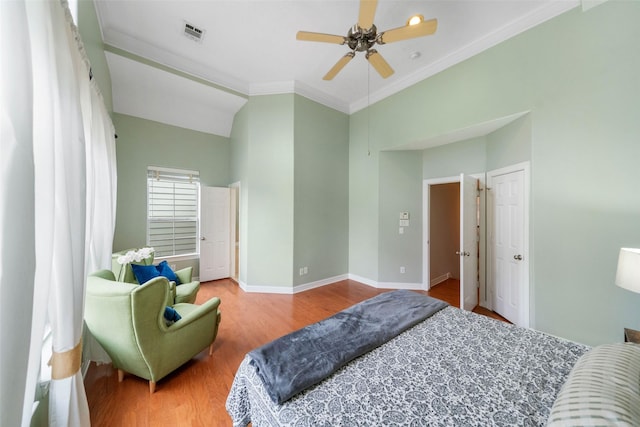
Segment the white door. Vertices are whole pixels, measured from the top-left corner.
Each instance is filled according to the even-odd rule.
[[[472,311],[478,304],[478,290],[477,283],[478,261],[477,230],[477,208],[476,204],[477,198],[477,180],[471,177],[460,174],[460,249],[458,253],[460,256],[460,307],[465,310]]]
[[[225,278],[230,276],[230,256],[229,252],[230,242],[230,188],[211,187],[201,186],[201,210],[200,217],[201,221],[200,234],[200,282]]]
[[[490,177],[490,201],[492,212],[490,230],[491,260],[490,258],[491,280],[490,285],[493,289],[493,310],[515,324],[523,325],[523,302],[528,299],[524,298],[524,242],[524,170],[516,171]]]

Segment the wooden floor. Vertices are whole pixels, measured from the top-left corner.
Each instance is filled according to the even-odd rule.
[[[180,368],[158,382],[155,394],[150,395],[147,381],[127,374],[122,383],[118,383],[117,375],[111,365],[98,366],[91,364],[85,379],[85,386],[93,427],[106,426],[227,426],[232,424],[225,410],[225,402],[236,371],[245,354],[254,348],[292,331],[325,318],[356,303],[386,291],[348,280],[292,295],[245,293],[231,279],[203,283],[196,302],[200,303],[214,296],[221,297],[222,318],[212,357],[205,350]],[[434,287],[428,294],[446,301],[455,306],[459,305],[459,282],[450,280]],[[481,313],[497,317],[494,312]]]

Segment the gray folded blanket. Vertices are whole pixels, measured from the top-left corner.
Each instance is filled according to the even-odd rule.
[[[398,290],[384,293],[348,308],[328,318],[288,334],[250,352],[251,362],[263,382],[269,396],[275,403],[280,404],[309,387],[321,381],[352,360],[379,346],[437,312],[449,304],[413,291]]]

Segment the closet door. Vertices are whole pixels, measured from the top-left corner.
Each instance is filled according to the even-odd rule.
[[[229,251],[230,243],[230,188],[201,186],[200,229],[200,274],[198,279],[202,282],[230,277],[230,255]]]
[[[477,225],[477,179],[461,174],[460,177],[460,250],[457,252],[460,257],[460,307],[471,312],[478,304],[478,287],[477,276],[478,268]]]
[[[491,188],[491,196],[490,201],[493,214],[491,220],[490,230],[491,260],[491,274],[493,289],[493,310],[515,324],[524,326],[524,306],[526,299],[524,280],[525,269],[524,248],[524,171],[516,171],[493,176],[489,184]]]

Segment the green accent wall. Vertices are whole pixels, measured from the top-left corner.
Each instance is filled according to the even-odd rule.
[[[292,286],[293,255],[294,199],[294,128],[293,123],[294,95],[253,96],[249,101],[250,115],[248,157],[246,161],[248,171],[247,178],[247,185],[242,184],[242,192],[246,191],[248,196],[247,219],[247,284],[254,286]]]
[[[293,286],[347,274],[348,217],[348,116],[297,95],[252,96],[248,102],[235,116],[231,136],[231,182],[240,182],[240,282],[254,289],[258,287],[285,288],[282,292],[290,292]],[[308,274],[301,276],[298,269],[306,266]]]
[[[422,244],[423,232],[422,219],[423,215],[422,200],[422,156],[420,151],[392,151],[380,153],[379,167],[380,175],[379,198],[380,202],[379,227],[380,245],[378,258],[379,272],[378,282],[417,283],[422,283]],[[400,212],[410,212],[409,226],[403,227],[403,234],[399,234],[399,228]],[[400,273],[400,267],[405,267],[405,273]]]
[[[231,134],[230,171],[231,182],[240,182],[240,213],[239,218],[240,248],[240,262],[239,281],[247,286],[292,287],[293,239],[294,143],[294,128],[293,123],[294,95],[253,96],[235,116]]]
[[[334,277],[348,273],[348,231],[349,221],[348,202],[349,120],[347,115],[319,104],[296,94],[294,101],[294,133],[295,137],[294,152],[294,242],[293,285],[309,283]],[[307,267],[307,274],[299,275],[302,267]]]
[[[200,171],[200,185],[226,187],[229,183],[229,170],[230,146],[228,138],[177,127],[126,115],[115,113],[113,119],[118,137],[116,141],[117,171],[118,188],[117,195],[116,227],[114,237],[113,250],[118,251],[134,247],[140,247],[146,245],[146,214],[147,210],[146,183],[147,166],[155,166]],[[194,275],[198,275],[198,262],[191,262],[195,269]],[[186,265],[177,263],[177,269]]]
[[[640,54],[636,41],[640,39],[640,2],[612,0],[586,12],[576,8],[413,86],[372,106],[369,111],[371,120],[381,132],[372,132],[370,144],[377,151],[441,135],[523,111],[531,112],[507,127],[483,138],[487,148],[466,147],[451,164],[459,161],[459,170],[476,164],[488,170],[531,159],[531,327],[588,344],[621,341],[623,326],[640,328],[640,296],[613,286],[619,247],[640,247],[640,199],[637,187],[637,172],[640,155],[640,101]],[[350,224],[360,223],[349,230],[350,271],[374,280],[381,278],[371,266],[377,264],[382,248],[378,220],[362,221],[358,216],[374,208],[372,217],[388,209],[371,187],[385,187],[379,181],[386,176],[371,161],[376,155],[362,156],[367,112],[362,111],[350,117],[351,152],[360,154],[350,158]],[[451,176],[432,155],[435,151],[424,152],[423,177]],[[442,155],[451,155],[459,146],[438,147]],[[405,201],[417,196],[415,190],[394,188],[405,193]]]

